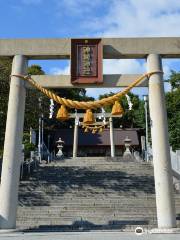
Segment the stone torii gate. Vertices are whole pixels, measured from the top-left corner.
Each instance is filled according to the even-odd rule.
[[[149,80],[143,82],[137,86],[140,87],[149,86],[149,103],[151,122],[152,145],[153,151],[154,173],[155,180],[156,200],[158,228],[176,228],[176,219],[173,195],[171,165],[166,112],[164,95],[163,74],[159,72],[150,76]],[[29,85],[22,80],[16,77],[11,77],[6,129],[3,162],[1,179],[0,206],[0,229],[11,229],[16,227],[16,217],[18,197],[18,190],[20,170],[22,140],[26,89]],[[102,38],[103,52],[103,59],[124,59],[130,58],[147,59],[147,72],[156,71],[162,71],[162,63],[161,58],[174,58],[180,57],[180,38]],[[12,69],[12,74],[26,74],[28,59],[70,59],[71,39],[16,39],[8,40],[2,39],[0,42],[0,57],[13,58]],[[65,88],[78,87],[71,85],[70,76],[49,76],[32,76],[36,81],[44,87],[53,88]],[[139,75],[121,74],[103,75],[104,82],[98,86],[103,88],[116,87],[123,87],[128,85]],[[80,85],[79,87],[97,87],[96,83],[95,85]]]

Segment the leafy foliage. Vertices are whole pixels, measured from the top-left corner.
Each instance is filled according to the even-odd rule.
[[[65,122],[59,122],[55,117],[53,119],[49,119],[49,110],[50,100],[44,95],[40,92],[35,89],[31,88],[26,90],[26,104],[25,108],[24,131],[28,133],[31,126],[34,129],[38,129],[38,117],[44,115],[44,127],[47,129],[65,128],[69,127],[74,124],[74,120],[69,120]],[[11,60],[0,60],[0,115],[1,119],[0,124],[0,150],[3,146],[5,133],[6,118],[8,101],[9,93],[9,77],[11,73]],[[56,90],[56,93],[61,96],[72,99],[81,101],[82,100],[86,101],[87,100],[93,100],[93,98],[86,96],[86,90],[82,88],[76,89],[64,89]],[[41,75],[46,74],[39,65],[33,65],[28,68],[28,74],[35,75]],[[54,116],[60,106],[55,103],[55,111]],[[41,99],[41,106],[39,105],[39,99]]]
[[[35,150],[36,147],[35,146],[33,143],[30,143],[30,134],[28,133],[24,133],[23,138],[24,149],[24,153],[25,159],[30,157],[30,152]]]
[[[171,71],[171,74],[169,79],[170,85],[171,83],[172,90],[179,89],[180,87],[180,73],[174,72],[176,71]]]
[[[74,120],[69,120],[65,122],[59,122],[54,118],[50,120],[49,117],[49,99],[35,89],[27,89],[25,117],[24,130],[29,132],[30,127],[37,129],[38,127],[38,121],[39,115],[43,113],[44,115],[45,128],[47,129],[68,128],[72,125],[74,125]],[[168,119],[169,131],[170,143],[173,149],[180,149],[180,73],[172,71],[169,81],[172,87],[172,91],[166,94],[166,99]],[[114,126],[119,127],[121,126],[125,128],[145,128],[144,106],[144,102],[136,95],[129,93],[129,95],[133,104],[133,108],[130,112],[128,109],[128,104],[125,96],[119,100],[126,111],[122,118],[116,118],[114,121]],[[0,149],[2,149],[4,140],[7,110],[9,90],[9,77],[11,73],[11,60],[6,59],[0,60],[0,127]],[[86,90],[82,88],[76,89],[64,89],[54,90],[58,95],[75,100],[83,101],[94,100],[86,96]],[[28,68],[28,73],[34,75],[41,75],[45,74],[41,67],[38,65],[33,65]],[[99,96],[100,99],[109,96],[113,94],[111,91],[111,93]],[[112,105],[105,108],[106,112],[111,112]],[[59,106],[55,103],[55,112],[58,110]],[[41,98],[41,108],[39,108],[39,98]],[[34,147],[30,146],[29,148]],[[69,110],[72,112],[73,110]]]
[[[140,100],[138,96],[130,92],[130,93],[127,94],[130,96],[131,101],[133,104],[133,108],[132,110],[128,110],[128,103],[126,97],[124,96],[119,99],[119,101],[122,105],[124,109],[125,113],[121,118],[115,118],[114,121],[114,125],[115,127],[132,128],[143,128],[145,127],[144,112],[144,102],[141,100]],[[102,95],[101,94],[99,98],[101,99],[105,97],[111,96],[115,93],[110,92],[112,93]],[[108,106],[106,107],[105,108],[106,112],[111,112],[112,106]]]
[[[11,73],[11,60],[4,59],[0,59],[0,120],[1,118],[0,125],[0,149],[2,145],[3,145],[5,133],[6,120],[7,108],[8,103],[9,87],[9,83],[10,77],[9,77]]]
[[[48,114],[46,114],[45,105],[48,109],[49,102],[47,98],[41,93],[35,89],[33,88],[31,89],[27,89],[26,92],[26,99],[25,112],[24,127],[24,131],[29,131],[30,127],[34,128],[32,129],[37,129],[38,127],[38,119],[40,114],[42,113],[46,115]],[[45,73],[39,65],[31,65],[28,69],[28,74],[35,75],[44,75]],[[40,110],[39,103],[39,99],[40,97],[43,104],[43,105]]]
[[[173,150],[180,149],[180,73],[179,73],[172,71],[170,78],[170,82],[172,87],[172,91],[167,93],[166,96],[167,113],[168,119],[169,134],[170,144],[172,146]]]

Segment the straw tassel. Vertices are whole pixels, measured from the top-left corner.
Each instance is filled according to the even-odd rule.
[[[89,132],[88,128],[85,128],[84,132],[86,133]]]
[[[69,119],[69,114],[65,106],[63,105],[62,104],[57,113],[57,114],[56,118],[61,121],[64,121]]]
[[[103,132],[103,128],[102,126],[99,130],[99,133],[102,133]]]
[[[121,105],[118,101],[115,101],[114,105],[113,105],[111,114],[114,115],[121,115],[125,112],[124,111]]]
[[[95,128],[92,130],[92,134],[95,134],[97,131],[97,129]]]
[[[93,113],[92,113],[91,109],[87,109],[83,119],[83,123],[86,124],[90,124],[94,123],[95,120],[94,119]]]

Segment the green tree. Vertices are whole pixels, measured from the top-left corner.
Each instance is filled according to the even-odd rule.
[[[44,75],[45,73],[42,69],[42,67],[38,65],[34,64],[29,67],[28,68],[28,74],[33,75]]]
[[[11,60],[7,59],[0,59],[0,150],[2,147],[4,142],[5,130],[6,123],[7,107],[8,103],[9,87],[9,83],[11,71]]]
[[[69,99],[80,101],[89,101],[94,100],[94,98],[86,96],[86,90],[82,88],[73,88],[69,89],[59,89],[54,90],[55,93],[61,97],[63,97]],[[59,104],[55,103],[54,111],[54,115],[53,119],[46,119],[46,124],[47,128],[53,130],[51,129],[64,128],[69,128],[69,127],[74,125],[74,119],[70,119],[66,121],[60,121],[56,119],[56,114],[60,106]],[[76,110],[72,109],[68,109],[69,113],[72,113]],[[78,110],[78,112],[86,112],[83,110]]]
[[[3,147],[5,132],[6,122],[7,110],[9,94],[9,82],[11,71],[11,67],[12,61],[8,59],[1,59],[0,62],[0,120],[1,118],[0,125],[0,149],[4,148]],[[25,131],[29,131],[30,127],[37,128],[38,124],[39,109],[38,106],[38,99],[40,96],[42,97],[44,102],[47,102],[47,98],[46,98],[39,92],[35,89],[27,89],[26,94],[26,101],[25,120],[24,127]],[[28,73],[31,74],[44,74],[44,72],[39,65],[32,65],[32,66],[28,68]]]
[[[60,106],[57,104],[55,104],[55,111],[53,119],[49,119],[49,108],[50,100],[43,94],[36,89],[32,88],[26,89],[26,104],[25,108],[24,131],[28,133],[31,126],[34,129],[38,129],[38,121],[39,115],[43,113],[44,117],[44,124],[46,129],[52,129],[69,127],[69,126],[74,124],[74,120],[72,119],[65,122],[60,122],[56,120],[55,116],[57,111]],[[5,131],[6,119],[8,102],[9,94],[9,82],[11,71],[11,60],[4,59],[0,61],[0,120],[1,118],[0,125],[0,149],[4,148],[3,147]],[[90,100],[94,99],[87,97],[85,89],[81,88],[75,89],[66,89],[54,90],[58,95],[75,100],[80,100],[78,101],[85,100],[83,101]],[[28,69],[28,74],[35,75],[41,75],[45,74],[40,65],[31,65]],[[41,98],[41,109],[39,109],[39,98]],[[72,112],[75,110],[68,110]]]
[[[126,97],[124,96],[119,99],[119,101],[121,104],[125,112],[121,118],[115,118],[114,121],[114,127],[118,127],[122,126],[124,128],[143,128],[145,127],[144,112],[144,102],[141,100],[140,100],[138,96],[130,92],[128,94],[130,97],[132,104],[133,102],[133,106],[132,110],[129,110],[128,107],[128,103]],[[111,96],[115,93],[110,92],[112,93],[101,95],[100,94],[99,99],[101,99],[105,97]],[[106,107],[105,108],[106,112],[111,112],[112,106],[108,106]]]
[[[166,97],[167,113],[168,120],[169,136],[170,144],[174,150],[180,149],[180,71],[179,73],[172,71],[169,80],[170,83],[173,91],[166,93]]]
[[[167,80],[170,82],[172,90],[179,89],[180,87],[180,73],[176,72],[172,70],[171,73],[170,78]]]
[[[41,92],[34,88],[30,88],[26,90],[26,99],[25,112],[24,127],[24,131],[28,132],[31,126],[33,129],[37,129],[38,127],[38,119],[40,114],[43,113],[45,116],[46,117],[48,116],[47,109],[45,109],[49,107],[49,102],[48,100]],[[28,74],[33,75],[44,75],[45,73],[39,65],[30,65],[32,66],[28,67]],[[39,106],[39,98],[41,98],[42,105],[40,110]]]

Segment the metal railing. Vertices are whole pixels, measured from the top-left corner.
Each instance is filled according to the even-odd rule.
[[[180,174],[180,150],[176,150],[176,152],[173,152],[171,148],[171,153],[170,151],[171,155],[171,161],[172,169],[179,174]]]
[[[42,159],[47,161],[49,164],[50,160],[51,162],[53,158],[52,154],[53,155],[49,150],[45,144],[46,143],[43,143],[42,148]]]
[[[30,158],[25,159],[24,154],[24,152],[22,152],[21,168],[20,169],[20,179],[23,179],[24,176],[30,176],[31,172],[35,169],[36,169],[38,164],[39,164],[39,156],[38,151],[31,151],[30,154]]]
[[[179,174],[180,174],[180,150],[176,150],[176,152],[173,152],[172,149],[172,147],[170,151],[171,160],[172,170],[173,170]],[[153,159],[153,154],[152,149],[150,146],[148,149],[148,153],[151,159]]]

